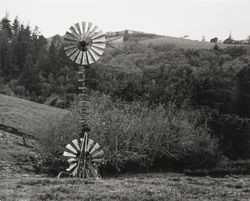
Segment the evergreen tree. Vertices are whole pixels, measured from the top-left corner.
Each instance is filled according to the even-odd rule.
[[[13,23],[12,28],[14,36],[16,36],[20,30],[20,23],[17,16],[16,16]]]
[[[49,57],[50,66],[49,64],[49,69],[46,69],[50,72],[55,76],[57,75],[60,69],[60,65],[58,56],[58,52],[54,43],[53,44],[53,40],[49,48],[48,59]]]
[[[5,16],[1,21],[2,27],[3,32],[6,34],[9,39],[11,39],[12,35],[12,30],[8,14],[7,12]]]
[[[32,57],[30,54],[28,54],[25,60],[25,64],[23,70],[22,69],[22,74],[20,76],[19,83],[24,86],[24,87],[30,91],[37,93],[39,91],[35,91],[38,89],[39,79],[38,81],[39,75],[38,77],[37,73],[34,68],[34,65]]]

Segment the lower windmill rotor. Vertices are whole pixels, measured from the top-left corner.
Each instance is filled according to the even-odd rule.
[[[101,148],[99,144],[88,138],[88,134],[86,132],[84,136],[84,137],[79,139],[75,139],[70,143],[66,146],[66,149],[62,155],[68,158],[67,160],[69,164],[69,167],[65,170],[69,172],[71,176],[76,177],[87,178],[94,177],[92,178],[97,178],[99,177],[98,168],[99,165],[104,162],[104,152]]]

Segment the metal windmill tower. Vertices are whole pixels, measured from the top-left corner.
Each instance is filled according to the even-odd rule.
[[[87,92],[87,88],[85,82],[85,73],[87,68],[92,64],[98,61],[102,55],[104,51],[106,45],[106,41],[105,34],[96,26],[91,23],[82,22],[81,24],[77,23],[73,26],[71,26],[69,32],[68,30],[64,36],[64,43],[63,43],[66,54],[72,61],[79,65],[78,70],[78,80],[79,84],[78,89],[78,103],[80,110],[80,115],[79,122],[82,128],[81,132],[78,139],[75,139],[66,146],[66,149],[63,154],[67,159],[69,166],[66,170],[69,172],[70,176],[76,177],[87,178],[93,177],[94,178],[99,178],[98,167],[104,160],[104,152],[101,148],[100,145],[89,138],[88,133],[89,129],[86,116],[89,115],[87,111],[89,102],[89,96]]]

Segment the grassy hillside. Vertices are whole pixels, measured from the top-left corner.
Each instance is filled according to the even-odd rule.
[[[210,49],[214,47],[215,43],[205,42],[195,40],[180,38],[169,36],[162,36],[153,34],[138,32],[132,32],[134,33],[129,33],[125,34],[123,38],[125,40],[125,44],[128,41],[134,40],[138,41],[142,44],[148,45],[149,44],[157,45],[170,44],[174,44],[177,48],[181,48],[188,49],[186,48],[195,49]],[[60,48],[61,47],[63,42],[63,38],[57,34],[57,35],[54,36],[47,39],[48,45],[47,43],[47,47],[49,47],[53,41],[56,46],[56,47]],[[223,48],[235,46],[245,46],[250,48],[250,46],[248,45],[227,44],[226,44],[218,44],[219,48]],[[111,43],[116,47],[120,48],[119,44],[123,42],[120,40],[116,40],[114,44],[113,43],[114,41]]]
[[[69,111],[51,107],[22,99],[4,95],[0,94],[0,123],[9,126],[13,127],[17,129],[22,132],[35,136],[39,135],[38,130],[45,129],[49,126],[46,126],[53,121],[53,124],[56,125],[56,123],[61,121],[66,115],[70,115]]]
[[[72,115],[69,111],[51,107],[15,97],[7,96],[0,94],[0,123],[17,129],[21,132],[34,136],[36,139],[40,135],[44,135],[52,126],[55,127],[61,123],[63,119],[67,115]],[[38,156],[34,149],[38,146],[38,141],[32,139],[26,138],[26,146],[23,142],[23,138],[12,133],[5,132],[0,130],[0,178],[8,177],[12,177],[14,175],[34,172],[34,163],[37,163]]]
[[[32,178],[28,177],[24,178],[3,179],[0,184],[0,200],[5,201],[21,200],[32,201],[48,200],[61,201],[77,200],[92,201],[140,201],[144,200],[157,201],[193,201],[197,200],[212,201],[219,201],[223,200],[230,201],[249,201],[250,197],[250,177],[224,178],[215,178],[205,177],[201,178],[197,177],[196,178],[188,177],[178,174],[146,174],[142,175],[138,175],[114,178],[106,178],[99,180],[70,179],[42,178]]]
[[[11,178],[14,176],[26,173],[31,174],[34,170],[34,160],[36,160],[37,156],[37,155],[34,151],[33,147],[36,146],[36,142],[34,140],[26,139],[26,142],[28,146],[23,146],[23,142],[21,137],[0,130],[0,180],[4,178]]]
[[[174,44],[177,48],[181,48],[188,49],[186,48],[199,49],[209,49],[213,48],[215,44],[213,43],[198,41],[187,39],[173,37],[167,36],[162,36],[160,37],[156,37],[148,39],[141,40],[140,43],[148,45],[149,44],[157,45],[166,44]],[[235,46],[243,46],[241,45],[222,44],[218,44],[220,48],[223,48]],[[245,45],[245,46],[249,47],[246,45]]]

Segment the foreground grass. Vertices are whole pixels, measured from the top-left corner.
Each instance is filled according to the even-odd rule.
[[[90,201],[105,200],[109,201],[116,200],[129,200],[133,201],[146,200],[154,201],[169,200],[180,200],[187,201],[200,200],[204,201],[211,200],[215,201],[219,200],[232,201],[250,201],[250,177],[240,177],[234,178],[230,177],[226,178],[215,178],[205,177],[201,178],[195,177],[189,177],[177,174],[145,174],[143,175],[138,175],[114,178],[105,178],[101,180],[89,180],[65,178],[64,179],[48,178],[22,178],[3,179],[0,184],[0,200],[3,201],[7,200],[11,201],[18,200],[30,200],[34,201],[39,200],[65,200],[69,201],[74,200],[86,200]]]

